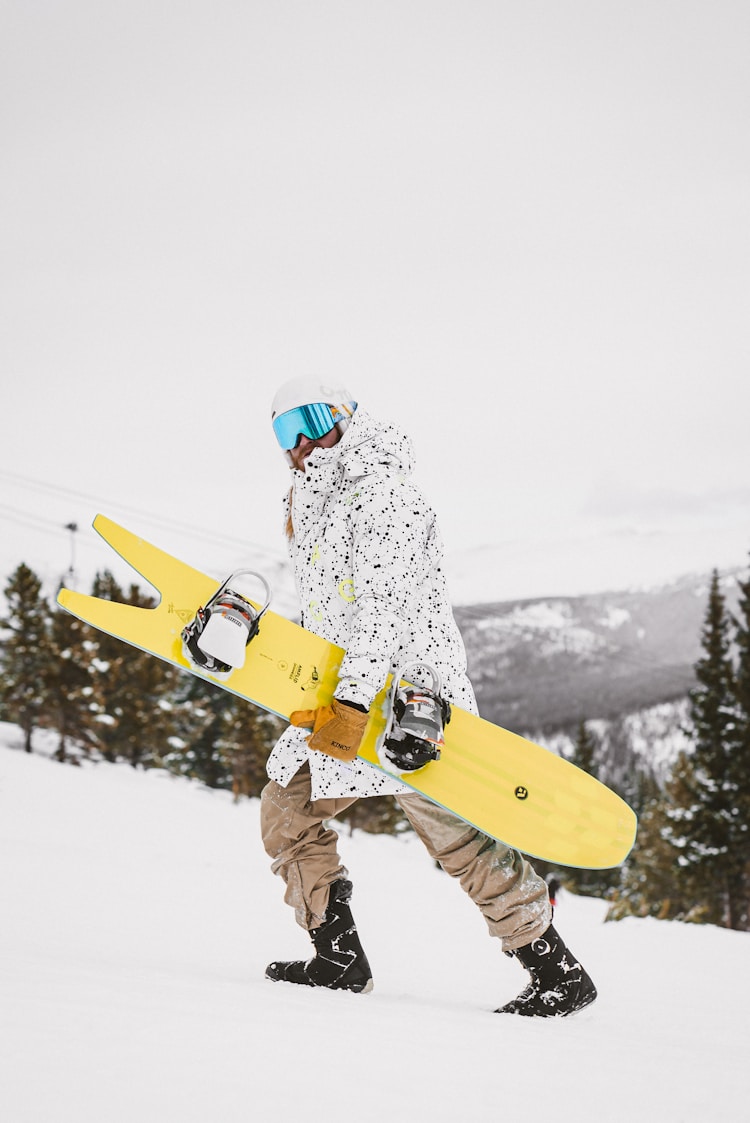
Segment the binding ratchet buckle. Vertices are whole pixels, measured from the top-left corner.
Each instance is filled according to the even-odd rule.
[[[390,771],[398,773],[412,772],[440,758],[440,751],[444,744],[444,726],[450,721],[451,711],[450,704],[441,697],[442,679],[438,672],[426,663],[416,662],[403,665],[394,677],[391,690],[388,722],[380,752],[381,764]],[[406,672],[415,668],[428,672],[432,681],[431,687],[416,686],[405,680]]]
[[[247,645],[258,632],[261,618],[268,608],[271,600],[270,586],[262,575],[247,569],[241,569],[230,575],[204,607],[200,607],[194,619],[181,631],[184,657],[201,671],[217,678],[224,678],[244,665]],[[265,601],[260,609],[229,586],[242,576],[255,577],[263,585]]]

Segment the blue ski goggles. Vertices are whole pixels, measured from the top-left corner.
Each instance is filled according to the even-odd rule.
[[[356,403],[352,402],[341,406],[319,403],[302,406],[286,411],[275,418],[272,423],[277,440],[283,450],[290,450],[296,447],[300,436],[305,436],[311,440],[317,440],[330,431],[338,422],[348,419],[356,408]]]

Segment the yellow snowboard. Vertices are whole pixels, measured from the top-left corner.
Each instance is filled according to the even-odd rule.
[[[583,868],[607,868],[621,864],[633,846],[636,830],[636,815],[622,799],[588,774],[544,748],[454,706],[440,759],[400,779],[410,786],[489,835],[547,862]],[[143,540],[100,514],[93,522],[97,532],[161,594],[156,608],[140,608],[61,589],[57,602],[74,615],[103,631],[196,675],[202,673],[183,656],[181,632],[217,590],[217,582]],[[222,681],[203,675],[234,694],[286,719],[293,710],[313,708],[331,699],[344,651],[269,610],[261,618],[259,633],[248,643],[245,664]],[[359,756],[380,769],[376,748],[386,726],[387,686],[374,702]]]

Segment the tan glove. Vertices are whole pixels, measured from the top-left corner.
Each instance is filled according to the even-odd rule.
[[[351,761],[355,759],[369,718],[369,713],[352,704],[345,703],[334,698],[331,703],[311,710],[294,711],[290,716],[290,723],[298,727],[311,729],[312,733],[308,739],[308,744],[310,748],[344,761]]]

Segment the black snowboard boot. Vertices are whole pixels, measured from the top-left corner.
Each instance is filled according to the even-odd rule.
[[[271,962],[266,969],[265,976],[274,981],[285,981],[298,984],[367,993],[372,989],[372,975],[368,961],[360,942],[349,904],[353,888],[351,881],[339,880],[331,885],[328,905],[322,925],[310,931],[316,954],[308,961]]]
[[[531,982],[515,999],[496,1011],[538,1017],[562,1017],[574,1014],[593,1003],[597,996],[596,988],[588,974],[567,948],[552,925],[532,943],[511,952],[531,974]]]

